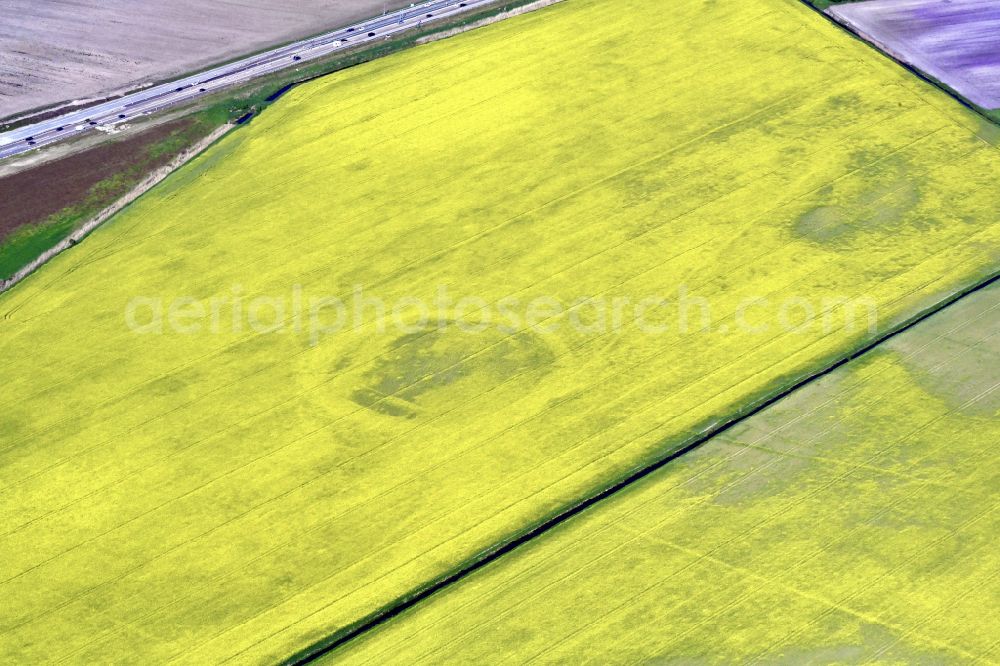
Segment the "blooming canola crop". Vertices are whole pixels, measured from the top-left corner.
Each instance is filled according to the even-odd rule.
[[[990,273],[1000,252],[998,149],[979,118],[791,0],[746,0],[736,3],[569,0],[551,7],[336,74],[292,90],[252,123],[235,131],[81,243],[0,299],[0,490],[5,532],[0,542],[0,661],[98,660],[123,652],[147,661],[277,660],[384,607],[787,386]]]
[[[698,662],[891,663],[996,661],[998,618],[982,610],[993,606],[1000,591],[1000,556],[994,546],[1000,525],[995,493],[1000,434],[1000,387],[994,370],[1000,362],[1000,284],[976,293],[753,416],[694,451],[441,592],[326,657],[330,663],[647,662],[663,659]]]

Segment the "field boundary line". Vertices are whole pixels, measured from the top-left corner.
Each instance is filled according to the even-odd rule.
[[[216,129],[192,146],[184,150],[168,164],[154,171],[127,193],[91,218],[67,237],[40,255],[8,279],[0,282],[0,294],[9,290],[61,253],[79,243],[88,235],[115,215],[177,170],[201,154],[209,147],[236,126],[228,123]]]
[[[953,292],[914,315],[897,323],[855,349],[837,357],[816,370],[805,374],[785,387],[748,402],[744,407],[704,429],[664,455],[636,468],[608,486],[572,503],[507,539],[487,548],[451,572],[428,582],[354,622],[313,643],[280,662],[284,666],[298,666],[310,663],[387,622],[435,594],[449,587],[529,542],[544,535],[558,526],[602,501],[613,497],[672,462],[693,451],[792,394],[819,380],[937,314],[955,303],[1000,281],[1000,270],[995,270],[979,281]]]
[[[906,61],[887,45],[879,41],[848,19],[839,17],[811,4],[809,0],[797,0],[809,10],[820,16],[838,29],[854,38],[897,65],[908,71],[911,75],[935,88],[954,100],[967,109],[994,126],[1000,125],[1000,121],[988,114],[991,110],[980,107],[948,84]]]
[[[444,29],[440,31],[415,39],[414,45],[421,45],[444,39],[472,30],[553,5],[564,0],[536,0],[526,4],[503,10],[496,14],[479,19],[466,24]]]

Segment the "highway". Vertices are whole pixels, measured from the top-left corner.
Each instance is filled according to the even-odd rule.
[[[296,67],[339,51],[384,39],[394,34],[418,27],[427,21],[450,17],[495,3],[496,0],[431,0],[361,22],[176,80],[134,92],[119,98],[25,126],[0,134],[0,160],[90,132],[107,131],[115,126],[238,84],[243,84],[261,76]]]

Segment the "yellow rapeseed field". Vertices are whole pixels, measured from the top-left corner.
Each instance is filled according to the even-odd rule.
[[[792,0],[702,1],[568,0],[546,9],[316,81],[296,90],[0,300],[0,507],[0,661],[157,662],[272,661],[352,623],[427,583],[861,344],[876,326],[883,331],[992,271],[1000,254],[1000,154],[983,121]]]
[[[937,314],[884,345],[788,397],[629,488],[504,557],[327,657],[331,663],[885,663],[996,663],[1000,658],[1000,617],[989,611],[1000,597],[1000,514],[995,490],[1000,478],[1000,286],[995,286]]]

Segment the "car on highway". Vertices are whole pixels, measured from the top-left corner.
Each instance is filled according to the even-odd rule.
[[[297,69],[299,62],[346,47],[351,36],[361,35],[368,40],[387,38],[397,29],[393,25],[397,19],[400,25],[409,23],[415,26],[431,18],[438,18],[438,13],[448,14],[457,7],[466,8],[479,2],[413,2],[406,8],[393,13],[383,12],[383,16],[377,19],[363,22],[279,48],[265,54],[248,58],[245,66],[240,62],[223,65],[211,70],[210,78],[195,84],[167,83],[150,91],[135,92],[134,101],[116,105],[119,110],[130,109],[120,114],[108,109],[95,108],[91,112],[101,114],[99,118],[87,118],[83,121],[68,117],[59,119],[66,124],[56,127],[51,125],[31,127],[32,131],[42,137],[38,143],[45,144],[74,135],[78,132],[93,130],[108,131],[122,121],[138,118],[171,105],[181,103],[196,95],[215,91],[238,81],[282,68]],[[23,134],[19,138],[0,139],[0,145],[10,146],[4,152],[27,150]],[[162,98],[157,106],[153,106],[152,99]],[[194,88],[191,95],[180,94]],[[206,81],[211,81],[212,89],[208,88]]]

